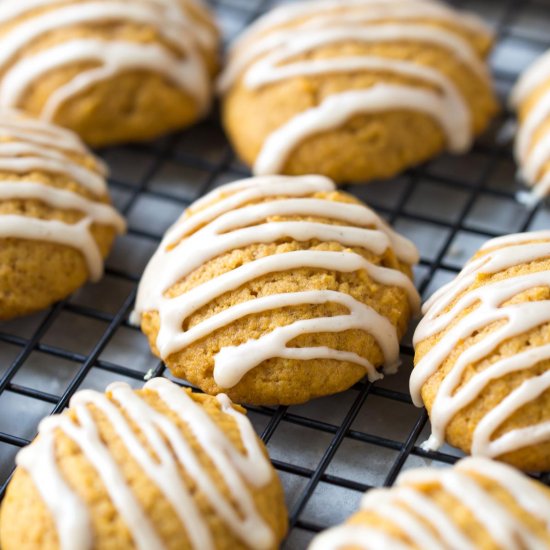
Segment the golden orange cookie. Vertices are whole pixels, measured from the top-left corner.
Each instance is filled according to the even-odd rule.
[[[292,404],[347,389],[366,374],[372,381],[381,378],[380,367],[387,373],[395,371],[399,361],[399,342],[419,301],[411,279],[411,267],[419,258],[413,244],[390,229],[374,212],[352,196],[336,191],[333,182],[321,176],[252,178],[221,187],[192,205],[168,232],[148,266],[140,285],[134,321],[141,324],[155,354],[162,357],[174,375],[184,378],[212,395],[224,391],[235,401],[263,404]]]
[[[14,111],[0,110],[0,319],[5,319],[39,310],[65,297],[89,280],[96,281],[103,275],[103,258],[108,254],[116,234],[125,231],[125,221],[110,204],[105,178],[106,168],[82,143],[72,132]]]
[[[41,423],[37,439],[17,455],[18,466],[0,509],[0,544],[4,550],[51,550],[61,548],[171,549],[224,550],[242,549],[275,550],[286,532],[287,522],[282,489],[265,450],[244,413],[225,396],[214,397],[190,393],[164,378],[148,381],[142,390],[134,391],[125,383],[111,384],[105,394],[87,390],[76,393],[67,412],[46,419]]]
[[[411,392],[416,405],[426,404],[432,425],[432,435],[425,447],[435,449],[446,441],[470,454],[496,458],[526,470],[550,470],[550,230],[504,236],[488,241],[466,265],[456,279],[435,293],[424,306],[425,315],[415,333],[415,366],[411,379]]]
[[[484,130],[497,108],[485,60],[493,37],[483,23],[472,15],[461,13],[441,3],[421,0],[383,0],[379,2],[358,2],[354,0],[322,0],[315,2],[297,2],[279,7],[258,20],[234,45],[228,55],[227,65],[218,85],[223,97],[223,116],[225,127],[238,154],[259,175],[278,173],[292,175],[320,173],[337,181],[363,181],[390,177],[447,149],[458,154],[469,149],[475,136]]]
[[[150,139],[172,130],[188,126],[208,111],[211,97],[211,80],[217,69],[218,32],[209,12],[199,0],[28,0],[5,0],[0,3],[0,106],[21,109],[31,114],[74,130],[90,145],[101,146],[115,143]]]
[[[360,510],[344,524],[321,533],[313,541],[308,550],[480,550],[545,549],[550,547],[550,489],[508,466],[481,458],[467,458],[460,461],[452,468],[424,468],[404,471],[392,488],[372,489],[364,496]]]

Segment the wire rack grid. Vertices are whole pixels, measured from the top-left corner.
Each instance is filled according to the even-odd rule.
[[[64,410],[73,392],[84,387],[102,390],[111,381],[124,380],[139,388],[146,374],[170,376],[160,362],[150,354],[145,338],[127,322],[141,273],[165,230],[189,203],[216,186],[248,175],[247,170],[237,161],[219,126],[218,118],[215,114],[193,129],[147,144],[113,148],[99,152],[111,168],[110,184],[114,201],[130,222],[128,234],[119,239],[107,263],[106,276],[99,284],[86,286],[71,297],[36,315],[0,324],[0,497],[4,492],[14,466],[14,455],[34,437],[40,418]],[[315,533],[342,520],[355,510],[362,493],[374,486],[390,486],[401,470],[422,465],[442,466],[453,463],[460,454],[448,446],[437,452],[425,452],[420,446],[429,429],[426,412],[413,407],[407,387],[413,353],[409,334],[401,348],[403,364],[399,374],[373,384],[362,382],[342,394],[291,407],[248,407],[250,418],[269,450],[285,488],[291,529],[283,547],[290,549],[304,548]],[[497,136],[508,117],[505,111],[469,154],[460,157],[442,156],[391,181],[349,186],[347,190],[370,203],[400,231],[416,242],[422,258],[414,276],[424,297],[452,278],[483,241],[499,234],[550,227],[550,209],[543,205],[530,209],[513,200],[518,188],[509,143],[502,143]],[[519,71],[550,46],[550,1],[457,0],[453,5],[480,13],[495,29],[497,42],[490,60],[498,93],[504,101]],[[277,2],[270,0],[210,0],[227,40],[231,40],[252,20]],[[539,477],[549,484],[549,475]]]

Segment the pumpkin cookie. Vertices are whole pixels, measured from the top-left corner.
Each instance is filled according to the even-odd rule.
[[[234,401],[264,404],[292,404],[347,389],[367,374],[372,381],[382,377],[377,368],[394,373],[399,361],[399,341],[419,300],[411,280],[411,265],[417,261],[417,251],[413,244],[391,230],[374,212],[352,196],[336,191],[332,181],[320,176],[294,177],[272,177],[249,179],[221,187],[194,204],[168,232],[142,277],[133,321],[141,324],[155,354],[162,357],[175,376],[185,378],[211,395],[225,391]]]
[[[473,138],[487,126],[497,107],[484,59],[492,43],[491,33],[479,19],[436,2],[421,0],[381,0],[376,2],[349,0],[322,0],[285,5],[262,17],[238,40],[229,53],[227,67],[218,85],[223,96],[223,115],[225,126],[239,156],[259,175],[280,173],[292,175],[320,173],[338,182],[388,178],[447,149],[460,154],[471,146]]]
[[[89,280],[97,281],[103,274],[103,259],[109,252],[115,235],[124,231],[126,223],[110,204],[105,181],[106,167],[92,155],[72,132],[25,116],[17,112],[0,110],[0,319],[5,319],[39,310],[65,297]]]
[[[426,445],[427,449],[436,449],[445,441],[471,454],[497,458],[525,470],[550,470],[550,230],[501,237],[488,241],[466,265],[456,279],[435,293],[424,306],[425,315],[415,333],[415,366],[411,378],[411,392],[416,405],[426,404],[432,424],[432,435]]]
[[[452,468],[439,469],[429,468],[410,470],[401,474],[394,486],[388,489],[372,489],[364,496],[360,510],[343,525],[327,530],[315,538],[308,550],[416,550],[420,549],[443,550],[484,550],[545,549],[550,547],[550,489],[508,466],[482,458],[467,458],[460,461]]]
[[[121,142],[151,139],[171,130],[190,125],[207,111],[211,96],[211,80],[217,68],[218,33],[209,13],[199,0],[28,0],[3,0],[0,4],[0,106],[21,109],[31,114],[74,130],[90,145],[99,146]]]
[[[150,380],[141,391],[134,391],[125,383],[111,384],[105,394],[87,390],[76,393],[67,412],[46,419],[41,423],[37,439],[17,455],[18,467],[8,488],[0,513],[0,542],[4,550],[83,548],[210,550],[248,549],[269,550],[277,548],[286,530],[286,515],[282,489],[264,448],[242,410],[222,394],[216,398],[191,393],[163,378]]]
[[[510,103],[512,108],[518,111],[518,130],[515,145],[515,156],[520,168],[521,179],[532,189],[533,198],[540,199],[550,194],[550,50],[536,60],[521,76],[512,93]]]

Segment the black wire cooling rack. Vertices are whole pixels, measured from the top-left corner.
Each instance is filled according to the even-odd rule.
[[[139,388],[145,375],[169,375],[162,364],[150,354],[144,337],[127,323],[141,272],[164,232],[187,205],[213,187],[249,174],[236,160],[220,128],[216,114],[193,129],[149,144],[110,149],[100,152],[111,168],[111,189],[115,203],[129,220],[129,232],[117,242],[102,283],[84,288],[70,298],[35,316],[0,324],[0,497],[12,473],[15,453],[35,436],[38,421],[45,415],[62,411],[75,391],[85,386],[103,390],[109,382],[122,379]],[[419,446],[428,434],[427,413],[414,407],[407,389],[413,353],[409,337],[401,347],[403,364],[400,373],[375,384],[361,382],[345,393],[294,407],[249,407],[250,418],[266,444],[286,490],[291,530],[284,548],[304,548],[315,533],[342,520],[355,509],[362,492],[374,486],[390,486],[402,469],[422,465],[443,465],[455,462],[458,452],[446,446],[439,452],[426,452]],[[420,248],[422,259],[416,273],[417,284],[424,297],[455,275],[471,254],[488,238],[505,233],[550,227],[550,210],[542,204],[531,210],[514,200],[518,188],[509,144],[500,139],[509,115],[505,112],[468,155],[458,157],[443,156],[394,180],[346,188],[383,214],[398,230],[412,238]],[[519,71],[550,46],[550,1],[476,1],[453,1],[454,6],[479,12],[494,28],[498,39],[491,60],[497,91],[504,101]],[[275,3],[268,0],[212,0],[227,41],[234,37],[252,20]]]

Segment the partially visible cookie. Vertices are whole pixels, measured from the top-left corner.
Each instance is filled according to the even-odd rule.
[[[0,106],[20,109],[40,118],[75,130],[89,145],[102,146],[115,143],[151,139],[172,130],[188,126],[206,113],[211,101],[211,81],[217,69],[218,32],[209,11],[200,0],[3,0],[0,4]]]
[[[111,248],[115,235],[125,230],[125,221],[110,204],[105,178],[106,168],[82,143],[72,132],[14,111],[0,110],[0,320],[37,311],[65,297],[89,280],[97,281],[103,274],[103,260]]]
[[[446,441],[467,453],[499,459],[525,470],[550,471],[550,231],[544,230],[501,237],[488,241],[466,265],[456,278],[433,295],[424,306],[425,315],[415,331],[415,366],[411,378],[411,393],[415,404],[427,406],[432,426],[432,435],[425,447],[435,449]]]
[[[460,461],[452,468],[428,468],[409,470],[401,474],[393,487],[368,491],[362,501],[361,509],[344,524],[321,533],[313,541],[308,550],[494,550],[545,549],[550,548],[550,489],[508,466],[480,458],[467,458]]]
[[[67,412],[46,419],[41,423],[37,439],[17,455],[18,467],[10,483],[0,511],[0,544],[4,550],[94,549],[118,549],[275,550],[284,536],[287,524],[282,488],[263,446],[243,412],[225,396],[213,397],[191,393],[160,377],[149,381],[142,390],[134,391],[125,383],[111,384],[105,394],[87,390],[75,394]]]
[[[419,259],[415,245],[392,230],[378,215],[354,197],[336,190],[333,182],[320,176],[290,177],[275,176],[245,180],[220,187],[191,206],[165,236],[142,277],[133,319],[148,337],[153,352],[162,357],[175,376],[185,378],[209,394],[226,393],[235,401],[262,404],[291,404],[345,390],[367,374],[370,380],[380,379],[383,373],[394,373],[399,363],[399,341],[420,301],[411,279],[411,266]]]
[[[550,194],[550,50],[540,57],[522,73],[512,92],[510,101],[511,107],[518,111],[518,127],[515,145],[515,156],[520,168],[520,174],[522,179],[532,190],[534,198],[539,199]]]
[[[297,175],[315,173],[326,175],[338,183],[361,181],[390,177],[445,150],[460,154],[469,149],[475,136],[483,131],[498,108],[485,61],[492,42],[491,31],[474,16],[457,11],[442,3],[422,0],[382,0],[375,2],[358,2],[354,0],[324,0],[316,2],[298,2],[279,7],[259,19],[237,41],[229,52],[227,66],[218,84],[223,98],[223,116],[225,127],[238,154],[258,175],[275,174]]]

